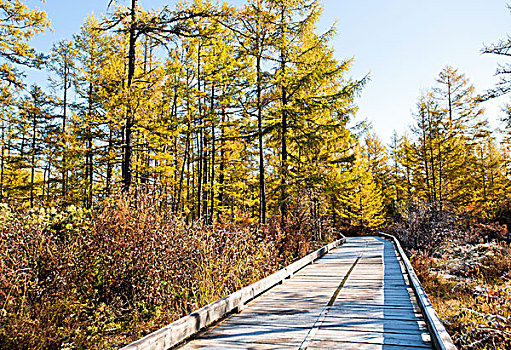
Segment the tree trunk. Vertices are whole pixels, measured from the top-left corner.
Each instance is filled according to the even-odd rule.
[[[210,224],[213,224],[214,218],[215,193],[214,189],[215,173],[216,150],[215,127],[214,107],[215,89],[214,83],[212,81],[211,92],[211,103],[210,107],[211,125],[212,140],[211,141],[211,165],[210,188],[210,207],[209,220]]]
[[[33,208],[34,204],[34,193],[35,171],[35,164],[36,142],[36,112],[32,110],[32,142],[31,157],[31,161],[30,194],[30,207]]]
[[[189,167],[190,149],[190,129],[191,125],[189,120],[186,136],[186,140],[184,157],[183,162],[181,168],[179,183],[177,197],[176,205],[174,211],[178,213],[182,195],[182,190],[184,179],[185,167],[188,163],[188,167]],[[187,170],[187,174],[188,172],[190,170]]]
[[[429,164],[428,160],[427,147],[426,125],[426,123],[423,117],[422,124],[422,155],[424,162],[426,182],[427,192],[428,202],[431,203],[432,201],[432,194],[433,192],[431,187],[430,174]]]
[[[203,163],[203,149],[204,145],[203,124],[202,110],[201,99],[199,95],[198,102],[199,125],[198,126],[199,130],[198,139],[199,143],[198,148],[198,172],[197,177],[198,181],[197,186],[197,218],[201,218],[202,196],[203,196],[202,189],[203,191],[202,185]],[[201,47],[199,44],[198,48],[197,71],[197,82],[199,94],[201,90],[200,82],[200,73]]]
[[[134,121],[133,112],[130,100],[127,103],[127,112],[124,131],[125,134],[124,139],[124,157],[122,166],[123,188],[123,192],[125,193],[129,192],[132,181],[132,170],[133,136],[133,131]],[[127,85],[128,91],[128,95],[131,95],[131,91],[132,83],[135,71],[135,64],[136,54],[135,50],[136,42],[136,10],[137,0],[131,0],[131,21],[129,33],[130,33],[128,59],[128,80]]]
[[[89,208],[92,206],[93,192],[93,143],[92,128],[91,124],[93,119],[93,103],[92,99],[93,89],[93,85],[91,81],[89,84],[89,94],[88,99],[89,107],[88,105],[89,123],[87,133],[87,151],[86,155],[87,173],[88,177],[87,179],[88,183],[88,187],[86,197],[86,207]]]
[[[282,107],[281,124],[281,166],[281,198],[280,209],[282,217],[282,224],[285,224],[287,213],[287,190],[288,164],[287,137],[287,91],[285,81],[283,81],[281,87],[281,103]],[[282,79],[285,79],[287,59],[285,49],[285,30],[283,29],[282,45],[280,49],[281,59],[281,71]],[[285,19],[285,8],[282,6],[281,13],[281,23],[284,27]]]
[[[2,124],[1,129],[2,127],[1,140],[2,144],[1,145],[1,155],[0,174],[0,201],[3,201],[4,197],[4,184],[5,162],[5,125],[6,121],[4,119],[4,112],[5,108],[3,106],[2,111],[2,121],[1,119]]]
[[[111,192],[111,183],[113,166],[112,165],[112,161],[110,157],[113,151],[113,132],[111,126],[109,128],[109,138],[107,152],[107,160],[106,179],[106,183],[105,192],[106,196],[109,196]]]
[[[264,157],[264,152],[262,122],[262,85],[261,62],[261,58],[260,49],[258,46],[258,51],[256,61],[257,87],[257,117],[258,121],[259,161],[259,186],[260,202],[259,219],[261,224],[266,225],[266,205],[265,182]]]
[[[62,157],[62,198],[65,206],[67,199],[67,141],[68,143],[66,126],[67,118],[67,105],[68,83],[68,66],[67,57],[64,60],[64,79],[63,104],[62,127],[63,142]]]
[[[218,198],[219,206],[223,209],[225,196],[224,193],[225,171],[225,119],[226,115],[225,111],[225,107],[222,107],[221,126],[221,136],[220,157],[220,161],[219,172],[220,170],[219,179],[219,193]]]
[[[431,168],[432,198],[434,206],[436,207],[437,203],[437,187],[435,169],[434,163],[435,165],[434,148],[433,141],[434,137],[433,132],[430,112],[428,111],[427,110],[428,115],[429,137],[428,143],[429,143],[428,152],[429,150],[430,164]]]

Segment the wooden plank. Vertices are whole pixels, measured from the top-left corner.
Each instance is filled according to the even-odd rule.
[[[228,343],[224,342],[210,341],[205,341],[200,343],[193,343],[193,342],[188,345],[188,349],[216,350],[230,349],[243,350],[274,350],[276,349],[275,345],[271,344],[252,344],[232,342]],[[289,346],[279,345],[278,348],[285,350],[296,350],[296,346]]]
[[[308,349],[309,350],[339,349],[346,350],[396,350],[427,349],[432,347],[430,346],[414,346],[410,347],[399,345],[384,344],[370,343],[353,343],[342,341],[333,341],[317,340],[312,342]]]
[[[240,323],[236,321],[242,317],[248,320],[256,320],[256,325],[261,326],[260,320],[266,319],[265,326],[276,325],[271,321],[282,320],[282,318],[293,319],[293,323],[286,322],[283,326],[288,327],[294,323],[295,327],[304,327],[306,331],[311,323],[316,319],[317,313],[330,298],[332,293],[338,287],[339,280],[327,284],[328,293],[322,293],[326,288],[319,288],[320,292],[307,288],[304,293],[304,283],[292,285],[292,280],[286,280],[284,284],[276,288],[266,295],[261,298],[257,298],[245,308],[241,314],[232,316],[229,321],[229,325],[236,329]],[[295,296],[297,292],[307,300],[307,295],[317,295],[314,299],[308,300],[310,302],[282,300],[282,297],[291,295]],[[317,269],[317,264],[307,266],[306,270],[316,270],[323,271],[325,267],[321,269]],[[336,265],[331,265],[336,271],[330,272],[330,276],[335,275],[339,276],[339,270]],[[294,344],[299,344],[303,338],[303,334],[294,339]],[[311,317],[304,318],[300,315],[312,310]],[[258,339],[249,338],[244,338],[248,342],[253,342]],[[346,264],[342,264],[344,265],[342,270],[347,271]],[[289,288],[296,288],[290,294]],[[282,321],[275,324],[281,324],[277,328],[282,327]],[[264,342],[268,342],[268,338],[260,341]],[[194,343],[201,342],[198,338]],[[319,304],[315,300],[322,300]],[[289,339],[285,344],[289,344]],[[210,333],[215,335],[218,333]]]
[[[410,320],[402,320],[383,318],[378,318],[372,319],[362,318],[342,317],[338,318],[334,317],[329,317],[323,322],[323,326],[329,328],[347,328],[365,331],[400,333],[415,334],[421,334],[428,331],[424,321]],[[262,327],[271,327],[277,325],[286,327],[309,328],[313,325],[317,318],[317,315],[311,315],[306,317],[292,318],[275,316],[279,319],[267,317],[249,317],[239,318],[235,320],[231,319],[227,320],[221,324],[221,327],[230,327],[234,328],[251,327],[255,324]],[[220,325],[217,329],[216,330],[220,329]]]
[[[396,254],[389,254],[388,250],[395,250],[383,241],[374,240],[367,244],[359,262],[348,279],[333,305],[329,310],[314,338],[308,345],[307,349],[320,348],[359,348],[364,344],[368,348],[399,348],[406,347],[431,348],[426,328],[419,309],[413,302],[409,288],[403,275],[403,269],[399,263]]]
[[[433,307],[426,293],[417,277],[409,260],[403,250],[398,240],[393,236],[381,232],[380,235],[392,241],[399,256],[402,260],[414,291],[417,297],[419,305],[427,321],[433,341],[437,349],[444,350],[456,350],[456,347],[453,342],[451,337],[450,337]]]
[[[329,315],[329,320],[332,319],[332,320],[345,318],[348,319],[376,320],[381,319],[381,320],[398,321],[404,321],[415,322],[419,324],[424,321],[422,314],[417,314],[412,317],[408,318],[403,317],[403,315],[394,315],[396,316],[389,315],[385,315],[381,313],[379,314],[371,314],[369,318],[367,314],[354,312],[354,313],[341,314],[335,315]]]
[[[334,303],[334,307],[339,310],[352,310],[350,309],[359,310],[384,310],[388,309],[409,310],[414,310],[417,314],[421,312],[420,308],[414,303],[401,304],[397,305],[392,305],[384,303],[375,303],[357,302],[349,300],[339,302],[338,300]]]
[[[414,334],[419,333],[421,334],[428,331],[428,330],[424,321],[410,320],[390,320],[386,318],[375,319],[345,318],[339,318],[329,317],[323,322],[323,326],[327,328],[338,328],[343,327],[366,331],[388,332],[395,333],[412,333]]]
[[[415,347],[431,348],[431,343],[429,340],[428,335],[424,334],[406,334],[402,333],[400,334],[384,332],[384,333],[373,332],[373,331],[368,332],[344,329],[342,330],[334,330],[322,328],[316,336],[314,340],[319,341],[334,341],[339,342],[362,343],[389,345]]]

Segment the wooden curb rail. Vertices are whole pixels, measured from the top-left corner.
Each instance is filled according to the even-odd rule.
[[[455,350],[457,349],[442,323],[438,315],[434,309],[411,264],[408,258],[404,252],[397,238],[391,235],[379,232],[378,234],[382,237],[392,241],[404,265],[413,290],[416,296],[420,308],[425,318],[428,329],[429,329],[432,340],[436,349],[441,350]]]
[[[290,277],[309,264],[326,254],[331,250],[345,243],[346,239],[342,234],[340,239],[325,246],[269,276],[242,289],[210,304],[130,344],[120,350],[165,350],[180,343],[197,332],[235,309],[241,310],[246,303]]]

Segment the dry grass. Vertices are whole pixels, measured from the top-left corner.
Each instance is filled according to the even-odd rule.
[[[490,247],[483,243],[475,246],[468,245],[457,250],[445,250],[445,254],[440,258],[433,258],[425,253],[416,253],[412,255],[412,263],[435,308],[459,349],[511,349],[511,284],[508,280],[510,263],[509,255],[505,256],[501,252],[509,252],[509,246],[505,243],[493,243]],[[476,256],[475,251],[481,253]],[[464,268],[451,268],[455,266]]]
[[[403,212],[401,222],[388,230],[399,237],[404,247],[410,250],[411,261],[417,274],[437,311],[459,349],[511,349],[511,246],[504,241],[508,236],[507,226],[489,221],[472,208],[467,208],[457,213],[445,207],[440,211],[437,207],[416,202],[410,202]]]

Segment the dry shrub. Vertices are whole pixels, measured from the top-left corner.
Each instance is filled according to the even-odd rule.
[[[289,199],[288,216],[283,223],[280,217],[273,217],[266,229],[267,233],[275,243],[281,257],[288,263],[297,258],[305,255],[309,252],[321,246],[338,238],[339,234],[334,229],[325,207],[325,201],[318,198],[319,194],[312,189],[308,189],[295,194],[291,195]]]
[[[448,250],[444,250],[442,257],[442,268],[450,274],[459,278],[464,278],[477,279],[487,283],[502,283],[510,278],[511,261],[509,258],[511,255],[511,247],[507,243],[495,241],[485,243],[451,245]]]
[[[467,232],[465,236],[465,242],[473,244],[483,241],[483,242],[498,241],[507,241],[509,232],[506,225],[502,225],[498,223],[494,222],[484,223],[478,222],[480,223],[475,223],[469,226]]]
[[[439,274],[438,259],[432,257],[426,252],[419,252],[412,250],[411,252],[410,261],[413,266],[414,270],[422,285],[428,293],[429,296],[435,298],[451,294],[451,289],[457,282],[448,281]]]
[[[418,252],[412,249],[410,257],[410,262],[412,263],[415,272],[418,278],[424,283],[430,280],[434,275],[433,271],[435,264],[434,259],[426,252]]]
[[[509,279],[509,271],[511,264],[509,257],[511,253],[509,244],[494,241],[489,243],[481,243],[474,245],[444,245],[444,254],[437,258],[432,258],[427,252],[412,253],[411,261],[417,274],[429,296],[436,310],[439,314],[456,344],[461,349],[509,349],[511,345],[511,285],[503,282]]]
[[[450,310],[450,314],[446,315],[448,319],[448,328],[451,333],[456,344],[459,348],[466,349],[507,349],[511,348],[511,315],[510,311],[511,293],[511,285],[499,286],[483,286],[477,285],[472,287],[472,298],[466,298],[462,301],[458,303],[458,307]]]
[[[468,279],[463,282],[458,282],[452,279],[448,279],[441,275],[438,268],[439,260],[432,258],[426,253],[414,253],[411,258],[413,266],[435,309],[439,314],[447,330],[458,348],[463,349],[508,349],[511,344],[510,329],[511,331],[511,320],[509,307],[511,286],[490,286],[473,279]]]
[[[511,314],[510,310],[511,294],[511,285],[507,284],[500,286],[482,284],[475,281],[458,283],[439,277],[435,289],[426,288],[431,299],[434,307],[441,317],[456,346],[460,349],[511,349]],[[443,293],[434,293],[439,289]]]
[[[27,212],[2,205],[0,219],[0,349],[66,349],[89,348],[94,349],[117,348],[242,287],[265,277],[293,259],[303,255],[316,245],[305,220],[298,223],[293,219],[282,231],[276,220],[264,230],[247,220],[234,223],[219,223],[213,226],[197,222],[189,225],[183,220],[170,214],[146,197],[135,204],[125,199],[111,199],[92,211],[71,207],[62,212],[52,209]]]
[[[418,201],[410,201],[403,210],[401,214],[402,221],[386,230],[397,237],[405,248],[431,252],[435,251],[445,241],[456,239],[460,232],[457,228],[458,218],[449,209],[444,206],[440,210],[439,205],[428,204]]]
[[[455,213],[452,209],[445,205],[433,204],[428,204],[418,201],[410,201],[404,208],[401,214],[401,222],[391,227],[387,228],[388,232],[393,234],[398,237],[403,246],[409,250],[412,249],[429,252],[431,254],[436,255],[445,250],[445,245],[450,242],[456,242],[456,244],[474,244],[484,242],[508,240],[508,232],[507,227],[496,222],[485,222],[481,219],[472,215],[473,209],[465,210],[460,213]]]
[[[418,252],[412,250],[411,261],[435,308],[441,317],[457,346],[462,349],[511,349],[511,286],[509,282],[511,263],[511,246],[504,241],[508,234],[506,226],[495,223],[483,221],[474,208],[470,208],[457,214],[444,210],[439,212],[433,207],[415,204],[409,207],[403,224],[395,227],[394,231],[408,248],[423,249]]]

